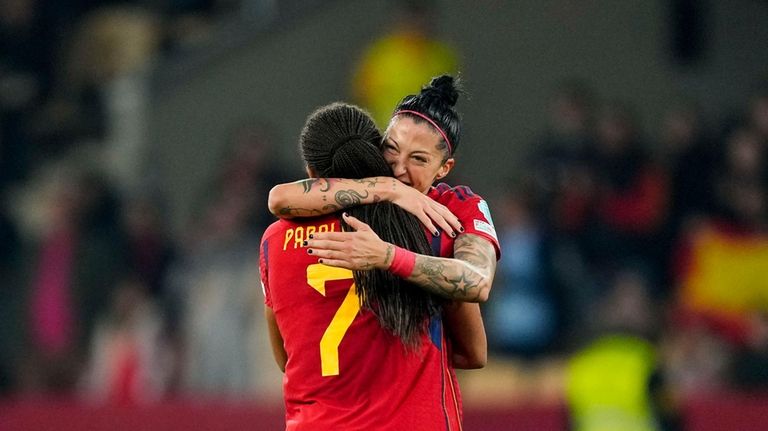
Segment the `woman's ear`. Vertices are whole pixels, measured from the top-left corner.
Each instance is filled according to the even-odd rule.
[[[441,179],[448,175],[448,174],[452,169],[455,163],[455,159],[453,158],[449,158],[443,163],[438,171],[436,178],[437,179]]]

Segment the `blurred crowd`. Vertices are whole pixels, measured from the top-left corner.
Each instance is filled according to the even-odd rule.
[[[280,397],[280,375],[271,357],[263,324],[257,261],[259,235],[272,219],[266,209],[266,193],[273,184],[289,179],[266,159],[273,142],[267,126],[252,124],[232,131],[214,184],[202,194],[194,220],[179,233],[168,227],[167,199],[131,167],[140,165],[141,111],[125,96],[142,89],[142,80],[125,79],[142,74],[156,56],[170,55],[200,42],[220,18],[244,7],[235,0],[73,1],[3,0],[0,4],[0,391],[0,395],[58,394],[119,403],[144,403],[175,396],[250,398],[261,396]],[[757,86],[741,112],[722,112],[724,120],[707,119],[701,106],[683,102],[670,105],[662,121],[645,131],[631,101],[604,101],[584,83],[573,80],[556,89],[551,102],[550,125],[531,146],[522,168],[492,205],[503,251],[491,299],[483,306],[492,352],[498,360],[521,358],[531,363],[553,357],[567,358],[564,397],[582,401],[595,392],[593,383],[616,369],[615,385],[622,386],[624,369],[607,360],[612,349],[632,355],[630,376],[640,375],[643,389],[664,387],[677,397],[726,388],[768,388],[768,86]]]
[[[265,161],[273,142],[268,127],[255,121],[233,131],[218,164],[217,180],[199,198],[196,215],[182,233],[173,232],[168,224],[168,202],[157,185],[141,172],[147,73],[159,58],[176,56],[203,43],[223,21],[232,15],[269,7],[270,2],[212,0],[122,1],[92,0],[67,1],[11,0],[0,2],[0,395],[77,395],[89,399],[119,403],[144,403],[174,395],[240,398],[279,393],[280,382],[261,323],[262,301],[256,262],[260,233],[272,219],[265,206],[268,187],[286,177]]]
[[[634,395],[651,398],[663,394],[667,407],[685,398],[719,391],[768,389],[768,128],[768,85],[758,85],[737,112],[719,112],[723,120],[706,120],[702,108],[692,103],[670,103],[661,122],[644,131],[630,101],[603,101],[581,81],[565,81],[551,98],[549,127],[531,147],[524,168],[512,181],[495,214],[502,250],[496,283],[485,312],[489,338],[496,354],[535,360],[554,355],[564,358],[564,391],[572,409],[601,391],[619,400],[637,375],[642,377]],[[616,402],[596,399],[595,404]]]

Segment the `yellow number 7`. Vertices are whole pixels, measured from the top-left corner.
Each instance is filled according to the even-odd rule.
[[[345,298],[330,323],[320,341],[320,351],[322,376],[334,376],[339,374],[339,359],[338,348],[345,334],[351,325],[360,309],[360,304],[356,292],[356,287],[353,281]],[[328,281],[353,279],[352,271],[347,269],[332,267],[321,264],[312,264],[307,267],[307,283],[325,297],[326,293],[325,284]]]

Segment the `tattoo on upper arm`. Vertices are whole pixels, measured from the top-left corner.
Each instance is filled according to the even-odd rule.
[[[350,189],[351,190],[343,190],[336,192],[335,197],[336,202],[343,208],[346,208],[352,206],[360,205],[363,199],[367,198],[370,194],[367,192],[363,195],[359,193],[354,190]]]
[[[480,268],[487,269],[495,263],[495,250],[488,240],[482,238],[476,235],[466,234],[458,237],[455,244],[454,257],[467,262]]]

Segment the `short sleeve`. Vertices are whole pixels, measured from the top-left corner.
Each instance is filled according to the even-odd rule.
[[[469,187],[463,186],[457,186],[443,192],[440,201],[454,213],[459,219],[465,230],[464,233],[474,234],[484,238],[491,242],[496,252],[496,258],[499,259],[501,254],[498,238],[488,204],[481,196],[473,193]]]

